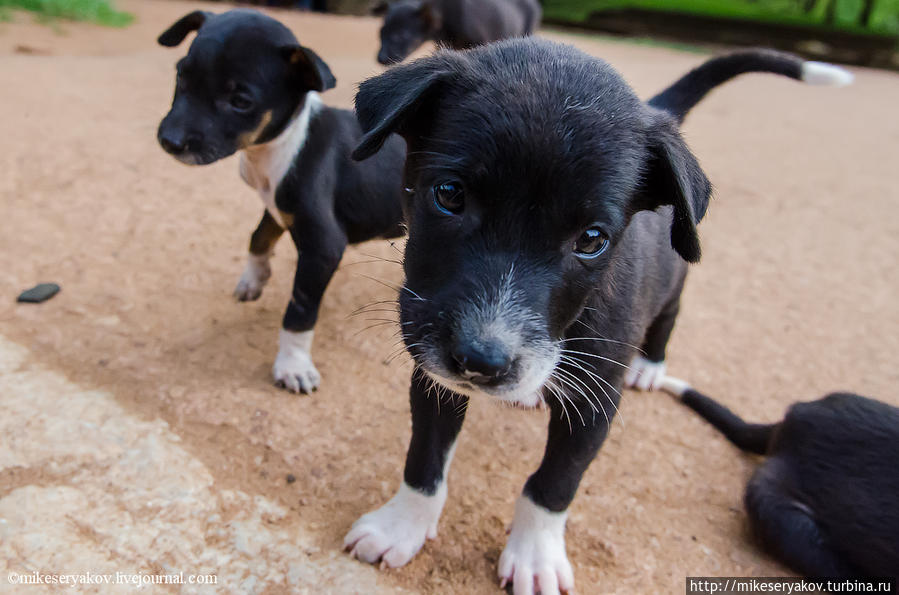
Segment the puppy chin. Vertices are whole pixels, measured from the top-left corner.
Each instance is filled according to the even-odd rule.
[[[178,161],[184,164],[193,166],[194,165],[203,165],[198,155],[194,154],[182,153],[184,154],[174,155],[174,158]]]
[[[542,408],[545,404],[543,396],[543,387],[550,377],[558,362],[558,353],[553,357],[545,360],[530,363],[521,378],[515,383],[490,387],[474,385],[450,373],[441,366],[432,366],[424,364],[420,367],[433,381],[459,394],[472,398],[479,398],[506,405],[527,409]]]
[[[175,159],[184,164],[194,166],[198,166],[207,165],[213,163],[231,155],[237,151],[229,151],[224,151],[183,153],[173,156]]]

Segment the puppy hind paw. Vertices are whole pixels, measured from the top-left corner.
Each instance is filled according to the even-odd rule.
[[[446,493],[429,496],[416,491],[404,483],[394,497],[382,507],[364,515],[356,521],[344,539],[344,549],[348,551],[352,557],[371,564],[381,562],[381,568],[388,567],[395,568],[405,565],[420,551],[427,539],[436,538],[437,523]]]
[[[634,357],[626,374],[624,382],[626,388],[630,388],[642,391],[657,390],[661,389],[664,380],[666,376],[666,366],[664,361],[658,362],[649,360],[639,354]]]
[[[241,302],[257,300],[261,295],[263,289],[271,274],[268,255],[260,256],[250,254],[248,258],[244,269],[233,293],[234,298]]]

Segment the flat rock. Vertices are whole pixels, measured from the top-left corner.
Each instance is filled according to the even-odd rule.
[[[25,291],[20,294],[17,299],[18,302],[31,303],[41,303],[55,296],[61,289],[59,285],[54,283],[41,283],[32,288]]]

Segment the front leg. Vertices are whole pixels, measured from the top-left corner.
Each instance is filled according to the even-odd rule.
[[[243,272],[234,291],[234,297],[239,301],[253,301],[259,298],[266,283],[271,275],[271,271],[269,262],[274,247],[284,230],[266,209],[256,229],[251,236],[247,261]]]
[[[290,229],[291,236],[296,244],[299,254],[291,299],[285,312],[279,337],[279,351],[273,367],[274,382],[292,392],[308,393],[316,389],[320,382],[320,375],[311,359],[311,350],[314,328],[323,294],[341,259],[347,243],[346,235],[336,222],[311,220],[300,226],[297,221]]]
[[[351,551],[351,555],[369,563],[381,561],[383,566],[398,567],[404,565],[420,550],[426,539],[436,538],[439,518],[447,496],[446,477],[455,447],[456,439],[463,422],[468,398],[435,386],[420,369],[413,370],[410,392],[410,401],[412,417],[412,435],[405,464],[404,481],[393,498],[380,508],[364,515],[354,523],[344,541],[344,546]]]
[[[566,554],[564,536],[568,508],[574,497],[583,475],[607,436],[620,396],[621,372],[608,365],[596,365],[604,360],[574,362],[569,358],[557,368],[547,393],[551,412],[547,444],[541,466],[528,480],[516,503],[512,527],[498,566],[498,572],[502,587],[512,581],[515,595],[532,594],[537,590],[546,595],[568,592],[574,589],[573,571]]]

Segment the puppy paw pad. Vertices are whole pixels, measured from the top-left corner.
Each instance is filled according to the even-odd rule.
[[[321,381],[321,377],[308,354],[300,352],[286,353],[281,352],[276,359],[273,369],[273,375],[275,384],[289,391],[296,393],[309,393],[317,389]]]
[[[445,495],[428,496],[413,490],[404,484],[396,495],[385,506],[361,516],[353,525],[344,540],[344,548],[349,551],[351,556],[368,563],[381,562],[381,566],[394,568],[402,566],[409,562],[423,546],[426,540],[436,538],[437,524]]]
[[[525,497],[521,497],[516,504],[516,513],[506,546],[499,560],[498,573],[501,589],[511,582],[514,595],[532,595],[539,592],[543,595],[555,595],[572,592],[574,588],[573,571],[566,554],[564,541],[565,513],[551,512],[536,505]]]
[[[573,591],[574,583],[572,568],[567,558],[563,540],[543,537],[537,538],[533,536],[515,539],[511,536],[500,558],[498,570],[501,589],[511,582],[514,595],[541,593],[543,595],[554,595]]]
[[[625,387],[642,391],[659,390],[666,376],[666,366],[664,361],[658,362],[651,361],[640,355],[635,355],[625,376]]]
[[[259,298],[266,283],[271,275],[271,270],[268,262],[268,258],[250,256],[233,293],[234,297],[239,301],[253,301]]]

